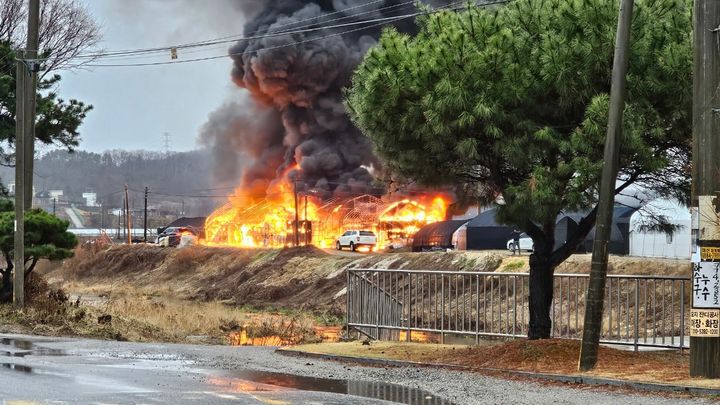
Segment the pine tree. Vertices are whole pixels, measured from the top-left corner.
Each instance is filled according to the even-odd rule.
[[[607,118],[614,40],[618,11],[616,2],[604,0],[515,0],[505,5],[435,13],[419,18],[420,31],[414,37],[387,30],[356,72],[347,95],[347,106],[356,124],[373,141],[387,168],[396,174],[426,184],[477,184],[479,196],[490,202],[502,195],[505,204],[498,207],[498,220],[520,228],[533,238],[535,250],[530,259],[530,338],[549,338],[551,330],[550,310],[554,269],[572,254],[594,225]],[[687,200],[689,192],[689,164],[691,129],[691,20],[689,0],[637,0],[633,22],[619,179],[616,194],[634,184],[653,189],[657,194]],[[557,248],[554,237],[556,218],[562,211],[589,211],[566,242]]]

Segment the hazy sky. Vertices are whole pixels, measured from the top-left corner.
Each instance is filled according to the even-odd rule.
[[[99,152],[110,149],[144,150],[163,150],[162,134],[167,131],[171,137],[171,150],[181,151],[195,148],[198,130],[206,120],[207,116],[226,99],[241,92],[230,80],[231,61],[229,57],[208,61],[149,67],[97,67],[80,70],[59,72],[64,76],[58,90],[63,99],[76,98],[94,106],[80,129],[82,138],[80,149]],[[175,45],[242,33],[243,17],[237,7],[228,6],[229,0],[83,0],[102,28],[103,40],[100,46],[105,50],[132,49]],[[189,54],[180,50],[180,57],[189,58],[227,54],[227,44]],[[102,60],[95,63],[129,63],[170,61],[170,54],[142,59]]]

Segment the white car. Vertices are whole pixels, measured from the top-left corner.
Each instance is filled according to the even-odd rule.
[[[534,249],[534,244],[532,238],[525,233],[521,233],[519,240],[519,251],[528,251],[532,252]],[[515,240],[511,239],[507,241],[507,249],[512,252],[514,251],[514,241]]]
[[[336,249],[340,251],[343,247],[347,247],[354,251],[362,247],[366,247],[370,250],[374,250],[377,243],[377,237],[372,231],[360,230],[350,230],[345,232],[342,236],[340,236],[336,242]]]

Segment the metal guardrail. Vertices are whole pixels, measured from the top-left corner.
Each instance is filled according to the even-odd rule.
[[[474,336],[476,342],[483,336],[510,337],[523,337],[527,336],[529,280],[528,273],[465,272],[371,269],[348,269],[347,274],[347,316],[348,330],[356,330],[374,339],[387,340],[412,340],[434,335],[443,343],[447,335]],[[690,277],[676,277],[623,275],[609,275],[606,287],[603,325],[600,342],[613,344],[632,345],[636,350],[641,346],[676,348],[689,348],[685,318],[690,302]],[[589,276],[585,274],[555,274],[554,279],[554,298],[551,309],[552,337],[580,340],[585,309],[585,298]]]

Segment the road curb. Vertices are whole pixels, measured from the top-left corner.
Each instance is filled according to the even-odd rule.
[[[470,371],[492,373],[499,373],[517,377],[537,379],[558,382],[591,385],[604,385],[629,388],[646,391],[657,392],[671,392],[701,395],[720,395],[720,389],[706,388],[690,386],[645,382],[622,380],[598,377],[575,375],[566,375],[491,368],[472,368],[465,366],[448,364],[428,363],[360,357],[327,354],[308,352],[298,350],[278,348],[276,352],[285,356],[311,358],[354,363],[358,364],[376,366],[438,368],[457,371]]]

